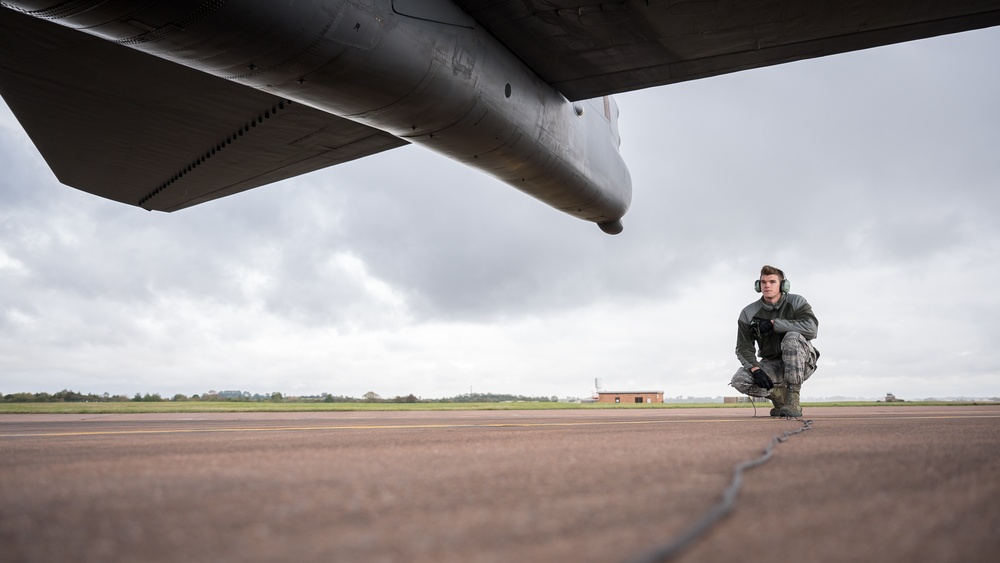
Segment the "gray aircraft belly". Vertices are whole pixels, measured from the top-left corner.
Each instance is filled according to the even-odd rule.
[[[412,3],[402,15],[386,0],[297,4],[241,1],[207,4],[199,2],[77,2],[74,10],[48,12],[36,9],[28,14],[94,35],[118,48],[105,50],[103,64],[113,68],[139,64],[119,46],[214,77],[248,91],[238,99],[268,95],[284,108],[307,107],[408,143],[418,144],[483,171],[568,214],[603,225],[607,231],[617,231],[631,200],[631,180],[619,153],[613,104],[599,103],[600,111],[584,111],[543,81],[451,2],[452,12],[426,11]],[[224,163],[238,144],[246,110],[218,124],[217,140],[204,147],[178,147],[177,170],[163,170],[139,187],[84,186],[93,193],[136,193],[142,196],[131,203],[150,209],[172,210],[200,201],[191,196],[219,192],[198,184],[213,181],[201,168],[210,159]],[[114,120],[115,108],[104,108],[101,118]],[[138,119],[132,114],[121,121],[125,130]],[[199,82],[182,73],[177,80]],[[276,121],[288,114],[274,111]],[[16,63],[26,60],[15,55],[9,57]],[[59,53],[49,53],[58,63]]]
[[[332,0],[306,2],[162,0],[106,1],[6,0],[0,10],[0,92],[61,182],[89,192],[151,210],[171,211],[409,143],[418,144],[488,174],[568,214],[597,224],[607,233],[618,233],[631,201],[631,178],[619,151],[616,104],[608,94],[1000,24],[1000,0],[962,0],[912,3],[906,0],[748,0],[744,2],[580,2],[461,0]]]

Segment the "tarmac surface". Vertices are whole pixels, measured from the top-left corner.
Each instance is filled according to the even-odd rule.
[[[682,536],[716,507],[733,480],[736,465],[759,458],[775,437],[804,427],[803,421],[770,419],[766,409],[717,408],[669,409],[95,415],[0,415],[0,561],[163,561],[375,561],[379,562],[480,561],[629,561]],[[994,562],[1000,553],[1000,405],[932,407],[806,407],[811,427],[776,444],[768,462],[745,471],[732,510],[671,561],[819,561]]]

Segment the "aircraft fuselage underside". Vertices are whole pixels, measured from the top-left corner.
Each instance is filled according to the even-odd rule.
[[[75,2],[68,8],[60,9],[61,2],[6,2],[15,9],[221,78],[375,128],[481,170],[567,214],[600,224],[606,232],[618,232],[631,200],[631,178],[618,150],[617,107],[610,97],[572,103],[535,74],[449,0],[330,0],[314,2],[198,1],[114,1]],[[183,179],[164,183],[136,204],[148,209],[171,209],[171,189],[182,189]]]

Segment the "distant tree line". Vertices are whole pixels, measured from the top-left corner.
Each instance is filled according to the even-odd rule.
[[[0,402],[5,403],[95,402],[124,402],[195,401],[212,401],[253,402],[257,401],[280,402],[370,403],[480,403],[503,402],[558,402],[558,397],[533,397],[520,395],[489,393],[469,393],[446,398],[434,399],[422,399],[412,394],[390,398],[383,398],[377,393],[370,391],[358,398],[327,393],[309,396],[286,396],[278,391],[268,394],[253,394],[241,391],[210,391],[201,395],[197,394],[192,395],[176,394],[168,400],[157,393],[136,394],[131,398],[124,395],[96,394],[86,394],[65,389],[55,393],[40,392],[36,393],[21,392],[0,396]]]
[[[0,396],[0,401],[7,403],[66,402],[121,402],[130,401],[129,397],[122,395],[112,395],[105,393],[100,395],[96,394],[85,394],[74,391],[64,390],[51,394],[46,392],[34,393],[29,393],[23,392],[4,395]]]

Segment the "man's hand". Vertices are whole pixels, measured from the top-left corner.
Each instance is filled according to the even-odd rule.
[[[750,327],[750,333],[756,338],[761,338],[767,335],[773,331],[773,324],[771,320],[755,317],[751,320]]]
[[[770,378],[766,374],[762,369],[758,369],[751,372],[754,384],[758,387],[765,389],[772,389],[774,385]]]

